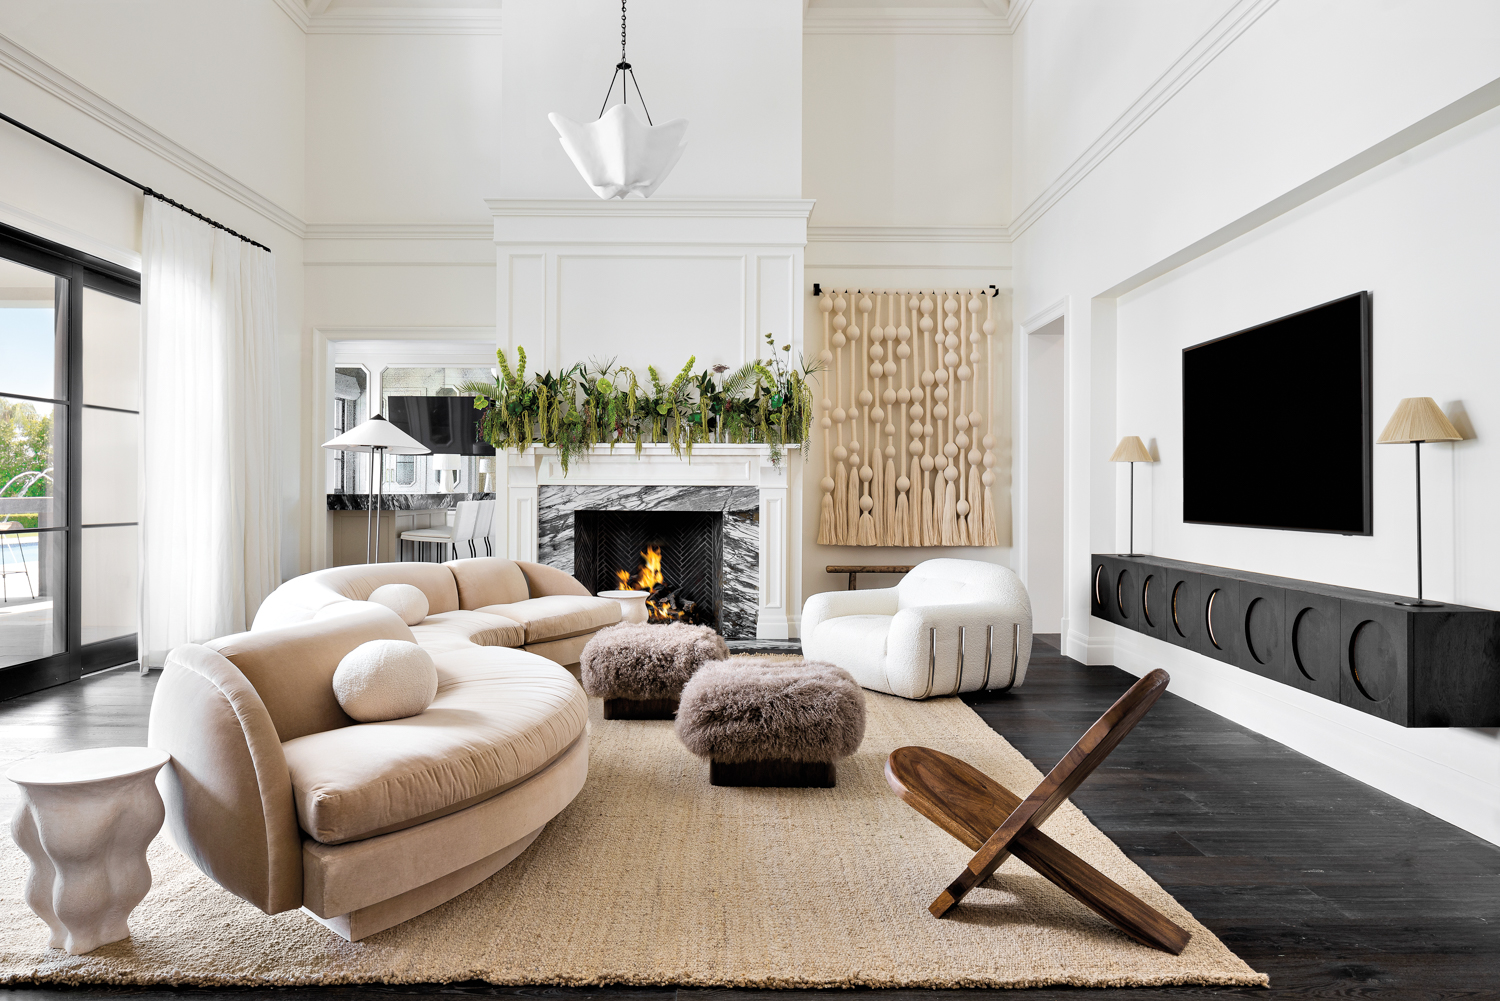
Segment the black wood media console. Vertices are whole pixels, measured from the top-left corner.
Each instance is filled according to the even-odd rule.
[[[1397,596],[1146,556],[1093,555],[1091,579],[1092,615],[1406,727],[1500,726],[1500,612],[1452,604],[1425,609],[1396,605]]]

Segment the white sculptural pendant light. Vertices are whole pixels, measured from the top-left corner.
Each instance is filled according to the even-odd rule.
[[[632,193],[649,198],[672,171],[685,150],[688,120],[676,119],[655,127],[646,107],[630,63],[626,60],[626,3],[621,1],[621,59],[616,67],[598,119],[591,123],[580,124],[554,112],[547,116],[560,136],[560,143],[590,188],[603,199],[624,198]],[[634,84],[646,120],[644,124],[628,105],[628,84]],[[611,109],[608,104],[616,79],[621,81],[622,103]]]

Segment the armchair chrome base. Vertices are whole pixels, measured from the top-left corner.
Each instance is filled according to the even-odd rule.
[[[1005,685],[995,689],[990,689],[989,682],[992,666],[994,625],[986,625],[986,640],[984,660],[984,674],[979,691],[1007,691],[1014,687],[1019,663],[1019,623],[1012,623],[1012,654],[1009,679]],[[920,699],[931,697],[935,681],[937,634],[937,627],[929,627],[929,675],[926,689]],[[966,627],[960,625],[956,685],[949,695],[957,695],[962,692],[966,653]]]

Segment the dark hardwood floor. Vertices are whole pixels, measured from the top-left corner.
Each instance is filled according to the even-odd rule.
[[[936,1001],[943,995],[1035,996],[1050,1001],[1127,997],[1134,1001],[1209,998],[1500,999],[1500,849],[1169,693],[1074,796],[1074,802],[1147,871],[1254,968],[1270,975],[1271,989],[1173,989],[1002,991],[828,991],[839,1000],[883,994],[883,1001]],[[980,715],[1045,772],[1134,678],[1112,667],[1086,667],[1057,655],[1054,636],[1039,639],[1025,684],[1013,693],[967,698]],[[118,670],[0,704],[0,766],[38,751],[145,742],[147,712],[155,678]],[[683,1001],[760,1001],[768,992],[730,990],[501,988],[466,984],[221,991],[112,988],[0,988],[6,1001],[117,996],[144,998],[212,997],[336,1001],[419,994],[532,996],[536,998]],[[9,783],[0,783],[0,808],[8,816],[16,799]],[[775,997],[823,992],[776,992]]]

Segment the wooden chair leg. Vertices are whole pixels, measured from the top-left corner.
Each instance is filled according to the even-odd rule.
[[[1186,947],[1190,934],[1037,829],[1133,728],[1165,690],[1168,675],[1158,669],[1140,680],[1100,719],[1024,801],[999,784],[958,759],[929,748],[907,747],[893,752],[886,766],[887,781],[901,798],[976,852],[975,857],[929,908],[935,916],[942,917],[974,887],[994,873],[1008,855],[1015,854],[1042,875],[1137,940],[1176,954]]]

